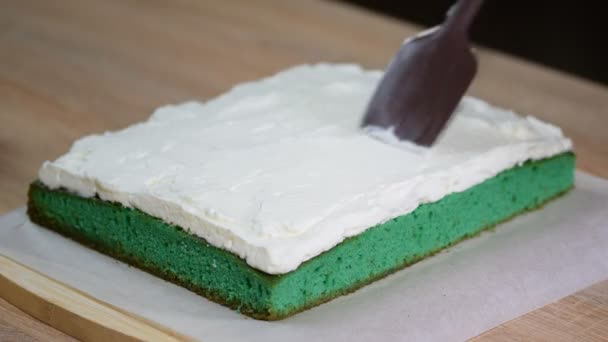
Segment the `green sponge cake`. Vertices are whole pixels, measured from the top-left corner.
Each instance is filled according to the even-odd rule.
[[[319,65],[292,68],[260,81],[243,84],[208,102],[191,102],[157,109],[149,120],[116,132],[88,136],[76,141],[69,152],[53,162],[45,162],[29,192],[28,213],[32,221],[93,248],[191,290],[249,316],[267,320],[278,320],[352,291],[520,213],[535,208],[572,188],[575,161],[570,140],[564,137],[560,129],[531,117],[522,117],[473,98],[464,98],[444,133],[431,148],[396,141],[389,131],[363,132],[358,123],[382,73],[364,70],[354,65]]]

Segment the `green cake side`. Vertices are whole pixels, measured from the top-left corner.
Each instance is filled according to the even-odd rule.
[[[554,157],[517,166],[463,192],[451,194],[436,202],[422,205],[411,213],[391,220],[344,241],[330,250],[304,263],[297,270],[281,275],[270,275],[252,268],[234,254],[210,245],[204,240],[138,210],[93,198],[83,198],[62,190],[50,190],[39,182],[34,182],[29,189],[28,214],[33,221],[102,252],[196,292],[210,299],[258,319],[277,320],[353,291],[364,285],[415,262],[465,238],[469,237],[517,214],[537,207],[571,188],[574,178],[575,155],[571,153],[564,153]]]

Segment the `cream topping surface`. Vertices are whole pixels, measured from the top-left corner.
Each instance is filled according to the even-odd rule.
[[[119,131],[85,137],[75,142],[69,152],[53,162],[45,162],[39,172],[39,179],[50,188],[65,188],[85,197],[97,195],[104,200],[118,202],[177,225],[205,239],[211,244],[239,255],[251,266],[268,273],[279,274],[294,270],[303,262],[333,247],[348,237],[359,234],[371,227],[412,211],[421,204],[436,201],[449,194],[465,190],[525,161],[545,158],[571,149],[572,145],[559,128],[529,116],[524,117],[468,96],[462,100],[452,120],[433,147],[427,148],[396,141],[391,132],[376,129],[366,132],[359,127],[367,103],[381,76],[381,71],[366,71],[355,65],[300,65],[259,81],[241,84],[221,96],[206,102],[192,102],[161,107],[146,121]]]

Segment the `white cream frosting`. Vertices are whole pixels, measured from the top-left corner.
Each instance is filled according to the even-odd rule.
[[[408,143],[386,143],[375,138],[390,139],[390,132],[375,132],[374,139],[359,128],[366,105],[381,76],[381,71],[365,71],[356,65],[320,65],[294,67],[269,78],[237,86],[225,94],[206,103],[192,102],[158,108],[148,121],[114,132],[88,136],[76,141],[69,152],[53,162],[45,162],[39,172],[40,181],[54,189],[62,187],[86,197],[97,195],[105,200],[118,202],[180,226],[218,246],[241,256],[251,266],[271,274],[280,274],[294,270],[303,262],[333,247],[345,239],[392,218],[409,213],[421,204],[436,201],[451,193],[462,191],[524,161],[545,158],[571,149],[571,141],[563,136],[560,129],[532,117],[522,117],[473,98],[464,98],[447,128],[432,148],[425,148]]]

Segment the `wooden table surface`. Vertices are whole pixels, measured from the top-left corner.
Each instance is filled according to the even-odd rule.
[[[166,1],[157,0],[53,1],[25,0],[3,0],[0,12],[0,214],[25,205],[27,184],[35,178],[40,164],[65,152],[73,140],[85,134],[117,129],[146,118],[156,106],[192,99],[205,99],[223,92],[236,83],[268,75],[293,64],[323,61],[359,63],[367,67],[382,68],[405,37],[412,35],[418,27],[339,3],[311,1],[190,0]],[[559,125],[575,141],[579,168],[599,176],[608,177],[608,88],[491,51],[479,49],[480,71],[470,93],[499,105],[536,116]],[[484,333],[478,340],[505,340],[534,338],[544,340],[608,340],[608,280]],[[31,318],[5,301],[0,299],[0,340],[67,341],[71,338]]]

